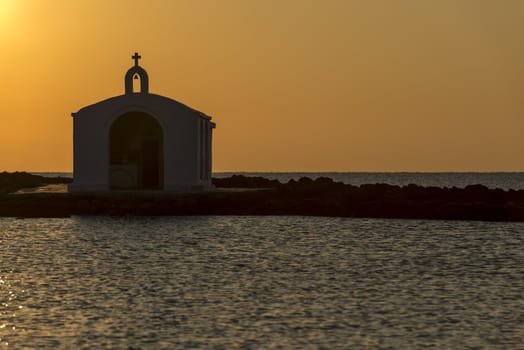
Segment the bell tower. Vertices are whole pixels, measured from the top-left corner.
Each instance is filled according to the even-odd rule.
[[[127,72],[125,76],[125,94],[131,94],[135,93],[148,94],[149,92],[149,85],[148,74],[143,68],[139,66],[138,61],[142,58],[136,51],[135,54],[130,58],[134,59],[135,64]],[[133,79],[140,79],[140,91],[136,92],[133,91]]]

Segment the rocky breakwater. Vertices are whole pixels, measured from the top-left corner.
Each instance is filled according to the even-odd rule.
[[[285,184],[259,177],[247,177],[238,175],[223,179],[213,179],[218,191],[202,193],[167,194],[144,191],[78,195],[62,194],[6,195],[0,197],[0,216],[35,217],[60,217],[74,215],[243,215],[295,215],[384,218],[442,219],[505,221],[524,221],[524,191],[493,189],[480,185],[474,185],[463,188],[448,188],[424,187],[415,185],[401,186],[382,184],[373,184],[357,186],[348,185],[325,178],[292,180]]]
[[[297,181],[292,180],[285,184],[275,185],[275,182],[260,178],[250,179],[239,177],[216,181],[218,186],[233,187],[237,182],[246,185],[255,184],[249,187],[274,187],[272,191],[259,194],[264,200],[250,204],[251,210],[261,213],[272,212],[281,215],[308,215],[354,217],[389,218],[440,219],[504,221],[524,221],[524,190],[512,190],[490,189],[482,185],[471,185],[464,188],[449,188],[427,187],[415,185],[399,186],[384,184],[369,184],[356,186],[335,182],[329,178],[319,178],[315,180],[303,178]]]
[[[68,183],[72,182],[72,178],[58,177],[47,177],[36,175],[31,174],[26,172],[0,172],[0,195],[6,195],[4,194],[15,192],[23,188],[29,188],[52,184],[57,184]]]

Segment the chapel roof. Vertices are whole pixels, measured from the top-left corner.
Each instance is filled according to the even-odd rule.
[[[111,97],[81,108],[78,112],[72,114],[73,117],[78,114],[90,113],[102,110],[125,108],[136,106],[148,109],[152,106],[166,106],[170,109],[177,109],[186,111],[207,119],[212,119],[208,115],[171,98],[156,94],[149,93],[149,78],[145,69],[140,66],[138,62],[142,57],[137,52],[131,57],[134,61],[134,65],[126,72],[125,79],[125,94]],[[133,92],[133,79],[140,79],[140,92]]]
[[[111,108],[111,106],[120,107],[130,107],[134,106],[139,107],[146,107],[153,105],[166,105],[170,108],[182,110],[190,112],[206,118],[210,119],[211,117],[202,112],[188,106],[180,102],[168,97],[156,94],[149,93],[147,94],[137,94],[132,95],[126,94],[111,97],[94,103],[84,107],[73,114],[80,114],[88,112],[94,112],[97,110]]]

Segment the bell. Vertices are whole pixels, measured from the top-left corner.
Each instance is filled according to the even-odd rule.
[[[139,79],[139,78],[138,74],[135,74],[134,77],[135,80]]]

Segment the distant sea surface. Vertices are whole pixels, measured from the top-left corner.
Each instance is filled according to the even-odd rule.
[[[318,178],[319,177],[329,177],[336,181],[354,185],[382,183],[404,186],[410,184],[415,184],[423,186],[450,187],[455,187],[462,188],[468,185],[481,184],[490,188],[513,189],[524,189],[524,172],[453,172],[431,173],[405,172],[307,172],[303,173],[297,172],[222,172],[213,174],[214,177],[228,177],[237,174],[248,176],[260,176],[271,179],[276,179],[284,183],[288,182],[291,178],[297,180],[302,177]],[[49,172],[45,173],[33,173],[46,176],[59,176],[72,177],[72,173],[58,173]]]
[[[211,217],[165,217],[147,218],[76,217],[64,219],[28,219],[0,218],[0,349],[177,349],[190,348],[225,349],[524,349],[524,224],[454,221],[396,220],[307,217]]]

